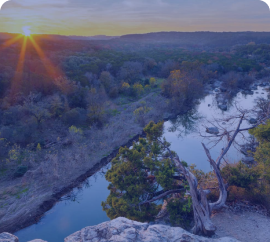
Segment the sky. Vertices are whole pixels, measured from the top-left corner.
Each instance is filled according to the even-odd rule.
[[[165,31],[270,31],[270,12],[267,4],[259,0],[11,0],[3,4],[0,14],[0,32],[21,33],[23,26],[28,26],[33,34],[46,34],[79,35],[83,36],[104,35],[117,36],[126,34]]]

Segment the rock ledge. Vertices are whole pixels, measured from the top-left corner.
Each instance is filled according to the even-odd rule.
[[[172,227],[158,224],[152,225],[145,223],[136,222],[125,218],[120,217],[111,221],[105,222],[95,226],[90,226],[83,229],[65,238],[65,242],[176,242],[174,241],[183,242],[239,242],[238,240],[231,238],[226,237],[217,239],[214,239],[197,236],[190,233],[179,227]]]

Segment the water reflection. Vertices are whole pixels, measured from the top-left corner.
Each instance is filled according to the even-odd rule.
[[[198,123],[203,117],[203,116],[199,114],[197,108],[195,108],[183,115],[179,115],[176,119],[173,119],[169,121],[171,125],[168,127],[167,131],[175,133],[179,138],[182,137],[182,138],[196,131]]]
[[[87,226],[95,225],[109,220],[109,219],[104,211],[102,211],[101,202],[106,200],[106,199],[109,194],[109,190],[107,188],[109,184],[105,179],[104,174],[107,168],[103,168],[102,170],[85,181],[80,187],[76,188],[69,194],[65,196],[49,211],[48,211],[38,223],[19,231],[15,235],[19,237],[20,242],[26,242],[37,238],[45,240],[45,241],[54,242],[64,241],[64,238],[73,233]]]

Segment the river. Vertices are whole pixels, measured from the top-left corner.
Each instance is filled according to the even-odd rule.
[[[105,166],[101,171],[89,178],[82,184],[80,188],[75,188],[72,193],[66,196],[60,201],[50,210],[46,212],[42,219],[37,223],[19,231],[15,235],[19,238],[20,242],[24,242],[38,238],[46,241],[53,242],[63,241],[65,237],[87,226],[95,225],[109,220],[104,211],[102,211],[101,202],[106,200],[109,193],[107,187],[109,183],[105,180],[104,173],[107,169]],[[196,108],[185,115],[182,115],[173,120],[165,121],[164,128],[164,135],[171,144],[171,149],[177,152],[180,158],[190,164],[196,164],[196,168],[206,171],[210,171],[210,166],[201,144],[202,140],[207,144],[208,140],[203,139],[198,133],[198,129],[201,129],[203,125],[210,126],[206,121],[215,118],[221,118],[225,115],[236,113],[236,108],[232,105],[224,112],[218,109],[215,98],[215,94],[209,94],[203,99],[199,103]],[[238,93],[234,100],[243,108],[252,108],[255,99],[259,97],[267,98],[267,93],[262,87],[258,87],[258,90],[252,95],[245,95]],[[228,153],[226,158],[231,162],[238,161],[242,158],[241,154],[233,147]],[[215,159],[224,145],[221,143],[209,150]]]

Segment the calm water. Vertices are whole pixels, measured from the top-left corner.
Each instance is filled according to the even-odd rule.
[[[20,241],[24,242],[38,238],[46,241],[53,242],[63,241],[65,237],[87,226],[95,225],[109,220],[104,211],[102,211],[101,202],[106,200],[109,193],[107,188],[108,184],[103,173],[106,169],[105,167],[102,172],[97,173],[94,177],[90,177],[82,187],[74,189],[70,197],[64,197],[62,201],[58,202],[51,210],[46,213],[39,223],[35,224],[16,233]],[[234,106],[229,107],[228,111],[224,112],[217,108],[213,93],[204,98],[200,103],[197,108],[189,113],[174,120],[165,122],[165,137],[172,144],[171,148],[178,153],[179,157],[190,164],[196,164],[197,168],[201,169],[204,171],[209,171],[210,167],[203,149],[201,142],[204,141],[206,145],[208,141],[203,139],[198,133],[198,129],[204,131],[203,124],[211,128],[206,119],[220,118],[226,115],[237,112]],[[258,92],[251,96],[245,96],[239,93],[235,99],[242,108],[251,108],[254,104],[254,100],[259,97],[267,97],[267,93],[258,87]],[[232,148],[226,158],[232,162],[237,161],[241,158],[241,154],[234,148]],[[224,145],[221,143],[210,150],[213,158],[216,158]],[[211,147],[211,143],[206,146]]]

